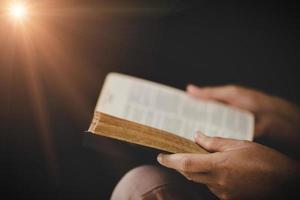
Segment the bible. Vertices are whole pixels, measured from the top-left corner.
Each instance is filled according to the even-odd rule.
[[[90,126],[89,131],[93,134],[99,135],[127,142],[145,146],[172,153],[208,153],[194,142],[194,135],[197,130],[209,136],[213,136],[243,140],[252,140],[254,132],[254,115],[247,111],[226,105],[222,103],[208,100],[196,99],[186,94],[184,91],[161,84],[138,78],[118,73],[109,73],[106,77],[94,113],[93,119]]]

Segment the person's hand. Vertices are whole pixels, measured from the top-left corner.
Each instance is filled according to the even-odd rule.
[[[198,133],[195,139],[198,144],[207,150],[215,153],[205,154],[173,154],[169,155],[161,154],[157,158],[159,163],[169,168],[173,168],[182,174],[188,179],[197,183],[201,183],[207,185],[210,190],[220,199],[259,199],[272,197],[274,195],[290,182],[292,177],[298,177],[299,165],[296,161],[291,160],[284,155],[272,149],[256,143],[245,141],[226,139],[214,137],[209,137]]]
[[[231,85],[216,87],[205,87],[201,88],[193,85],[187,85],[187,93],[195,98],[219,101],[254,113],[256,122],[255,123],[255,138],[263,135],[267,135],[279,141],[285,141],[288,145],[299,146],[297,145],[300,140],[300,109],[295,105],[283,99],[254,90],[242,87]]]

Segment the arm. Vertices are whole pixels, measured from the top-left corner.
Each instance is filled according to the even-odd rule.
[[[197,143],[212,153],[210,154],[176,154],[168,155],[160,154],[158,157],[158,162],[167,167],[175,169],[182,174],[188,179],[197,183],[206,184],[209,189],[220,199],[273,199],[285,197],[288,198],[287,194],[291,196],[297,194],[299,198],[298,190],[293,191],[292,187],[298,187],[300,170],[299,162],[291,159],[284,155],[272,149],[256,143],[251,142],[211,137],[208,137],[199,133],[195,139]],[[288,193],[285,193],[285,188],[289,188]]]
[[[207,87],[201,88],[191,85],[187,86],[187,93],[196,98],[214,100],[218,101],[247,110],[254,113],[256,119],[255,130],[255,137],[265,136],[277,142],[277,143],[285,145],[298,152],[300,151],[300,111],[299,107],[283,99],[250,89],[242,87],[229,85],[230,86],[212,87]]]

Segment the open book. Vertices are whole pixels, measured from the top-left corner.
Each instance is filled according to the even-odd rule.
[[[244,140],[252,140],[254,129],[254,117],[252,113],[217,102],[196,99],[187,95],[184,91],[160,84],[145,80],[117,73],[110,73],[106,78],[95,110],[94,117],[89,129],[91,133],[145,146],[154,148],[173,153],[205,153],[206,151],[196,144],[193,136],[197,130],[209,136],[214,136]]]

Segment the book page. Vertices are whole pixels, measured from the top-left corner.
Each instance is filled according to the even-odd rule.
[[[96,108],[96,112],[102,112],[107,114],[166,131],[194,141],[193,137],[196,131],[200,131],[209,136],[215,136],[227,138],[231,138],[245,140],[252,140],[254,129],[254,117],[251,113],[216,102],[195,99],[189,96],[183,91],[164,85],[116,73],[110,73],[106,79],[99,99]]]

